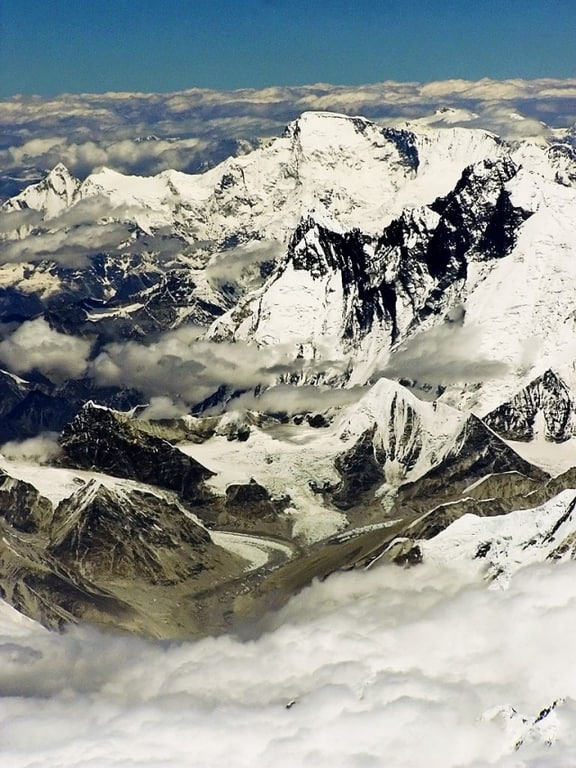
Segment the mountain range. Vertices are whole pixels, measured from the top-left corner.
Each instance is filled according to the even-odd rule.
[[[383,127],[363,118],[307,111],[280,135],[199,175],[167,170],[153,177],[127,176],[105,168],[80,181],[60,163],[42,180],[7,200],[0,210],[1,406],[0,590],[6,602],[52,628],[79,621],[165,638],[197,636],[241,627],[255,616],[280,605],[314,578],[382,562],[415,567],[424,559],[465,558],[488,579],[502,580],[520,563],[573,558],[576,529],[576,318],[571,286],[576,281],[576,153],[573,130],[556,131],[551,139],[508,141],[482,129],[426,125]]]

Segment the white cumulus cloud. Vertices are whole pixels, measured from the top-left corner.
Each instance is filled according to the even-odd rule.
[[[91,341],[58,332],[51,328],[43,317],[23,323],[0,343],[0,360],[16,373],[24,373],[34,370],[38,370],[52,380],[59,381],[69,378],[80,378],[86,370],[91,347]]]
[[[193,642],[155,643],[129,637],[104,636],[86,628],[53,635],[0,606],[0,762],[15,768],[157,767],[250,768],[313,768],[486,768],[492,764],[502,768],[568,768],[576,756],[576,674],[573,670],[573,638],[576,627],[576,563],[531,566],[515,574],[508,590],[491,590],[444,566],[424,565],[407,570],[385,565],[360,574],[339,574],[306,590],[281,612],[267,618],[247,641],[228,636]],[[550,745],[527,731],[539,713],[558,699]],[[514,750],[520,735],[525,742]]]

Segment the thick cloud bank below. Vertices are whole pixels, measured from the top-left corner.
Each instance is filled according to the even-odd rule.
[[[361,574],[340,574],[308,589],[243,642],[231,636],[175,645],[157,644],[132,638],[103,636],[83,628],[61,636],[48,633],[1,605],[0,621],[0,763],[14,768],[127,767],[188,768],[192,766],[360,768],[540,767],[576,766],[576,673],[573,661],[573,640],[576,629],[576,563],[528,567],[517,573],[506,591],[464,581],[461,572],[430,564],[408,570],[386,565]],[[561,698],[555,709],[535,723],[540,712]]]

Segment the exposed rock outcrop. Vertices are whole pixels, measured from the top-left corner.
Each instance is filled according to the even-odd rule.
[[[205,569],[206,551],[211,541],[207,531],[184,514],[182,508],[168,498],[144,491],[135,490],[127,492],[107,488],[95,479],[58,505],[51,523],[49,553],[59,561],[85,578],[95,581],[107,580],[130,581],[135,583],[168,584],[177,583]]]
[[[528,441],[534,438],[540,429],[545,439],[552,442],[563,442],[576,434],[576,406],[572,395],[568,386],[558,374],[552,370],[547,370],[520,391],[510,400],[500,405],[483,418],[484,422],[505,439],[520,441]]]
[[[335,461],[335,467],[342,480],[332,494],[333,503],[340,509],[347,509],[361,503],[366,493],[383,482],[384,478],[380,464],[376,460],[373,441],[375,428],[365,431],[356,443],[348,450],[338,456]]]
[[[234,600],[234,582],[243,572],[245,561],[213,542],[208,531],[191,517],[174,495],[134,484],[105,484],[98,478],[85,483],[79,478],[79,489],[55,506],[28,483],[4,476],[0,490],[0,580],[2,596],[18,610],[50,627],[56,628],[78,621],[160,637],[191,636],[226,624],[226,605]],[[207,607],[203,596],[227,584],[229,588],[227,603],[217,610],[215,606],[209,607],[214,624],[203,628]]]
[[[53,513],[53,507],[50,501],[41,495],[35,487],[24,481],[15,479],[4,472],[0,469],[0,516],[12,527],[16,530],[23,533],[37,533],[48,525]]]
[[[477,417],[470,415],[441,462],[420,479],[402,486],[399,491],[395,507],[399,510],[410,508],[423,511],[433,506],[457,499],[465,488],[489,475],[514,472],[543,484],[550,478],[545,472],[523,459]]]
[[[63,431],[60,440],[61,447],[68,463],[78,468],[93,469],[116,476],[152,484],[177,492],[186,500],[193,503],[200,502],[209,496],[203,482],[214,474],[198,462],[180,451],[165,440],[142,431],[128,418],[89,402]]]

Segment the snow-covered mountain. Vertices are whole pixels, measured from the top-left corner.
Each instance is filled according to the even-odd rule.
[[[336,361],[352,384],[366,383],[387,363],[390,349],[463,308],[465,326],[478,331],[481,357],[521,370],[527,358],[521,342],[546,327],[544,347],[538,357],[552,360],[563,351],[571,307],[562,287],[571,277],[571,260],[562,255],[574,245],[573,211],[575,194],[568,176],[576,166],[570,144],[506,143],[479,129],[420,127],[419,132],[382,128],[362,119],[322,113],[306,113],[269,144],[197,176],[167,171],[154,178],[130,177],[104,169],[80,183],[59,166],[44,181],[6,202],[6,259],[0,279],[25,317],[49,307],[53,321],[69,333],[74,326],[112,336],[109,325],[139,336],[192,322],[204,325],[214,319],[209,338],[249,339],[258,344],[288,345],[293,355]],[[492,406],[489,393],[469,397],[469,404],[482,411]],[[502,349],[503,324],[525,307],[506,334],[509,349]],[[82,240],[76,255],[63,262],[64,245]],[[520,275],[512,297],[508,277],[511,268]],[[557,293],[561,304],[550,314],[547,303]],[[327,366],[326,379],[332,381],[340,372]],[[540,278],[538,264],[548,259],[546,274]],[[34,212],[28,228],[20,214]],[[29,265],[24,271],[21,256],[29,252]],[[87,294],[98,302],[84,307]],[[49,263],[57,251],[57,268]]]
[[[315,208],[325,209],[347,229],[358,227],[376,232],[406,206],[428,203],[452,189],[466,166],[490,158],[497,158],[505,151],[496,137],[484,131],[455,128],[446,131],[429,129],[420,135],[407,131],[380,127],[364,119],[330,113],[308,112],[287,127],[283,135],[247,155],[231,158],[205,174],[191,175],[170,171],[149,178],[126,176],[108,169],[92,174],[82,183],[72,178],[61,164],[45,179],[3,204],[6,211],[34,208],[50,219],[72,204],[94,197],[103,197],[115,208],[132,210],[137,223],[145,229],[168,224],[184,226],[190,239],[221,242],[233,235],[246,238],[257,232],[279,237],[289,232],[303,215]]]
[[[576,155],[568,136],[509,143],[486,131],[425,123],[384,128],[359,117],[309,111],[287,127],[283,135],[199,175],[168,171],[146,179],[103,169],[80,181],[61,166],[2,205],[0,233],[0,343],[3,451],[0,585],[11,604],[50,625],[83,619],[133,630],[168,637],[216,631],[284,600],[315,577],[385,560],[411,565],[469,539],[517,541],[526,563],[541,559],[541,534],[522,537],[524,528],[551,532],[576,480],[569,468],[576,465],[576,311],[570,286],[576,282]],[[31,466],[22,441],[51,431],[50,466]],[[571,511],[562,524],[562,540],[545,552],[573,556]],[[177,607],[194,594],[200,602],[194,616],[180,620]],[[166,616],[146,607],[149,596],[166,602]],[[517,550],[498,544],[502,562]]]
[[[351,384],[363,384],[387,362],[390,350],[421,330],[449,319],[456,307],[466,313],[468,296],[472,297],[486,270],[485,265],[501,259],[513,251],[520,225],[533,214],[532,209],[513,205],[507,183],[519,173],[513,162],[487,160],[466,170],[451,193],[424,208],[410,208],[386,227],[376,240],[358,231],[338,232],[309,215],[295,231],[284,259],[262,288],[251,294],[215,322],[210,334],[217,338],[250,339],[259,344],[291,345],[296,353],[314,357],[319,354],[342,361],[355,358],[347,370]]]
[[[41,212],[44,218],[48,219],[56,217],[76,202],[81,184],[79,180],[73,177],[65,166],[60,163],[53,168],[41,182],[26,187],[24,191],[4,203],[2,209],[8,212],[15,212],[29,209]]]

